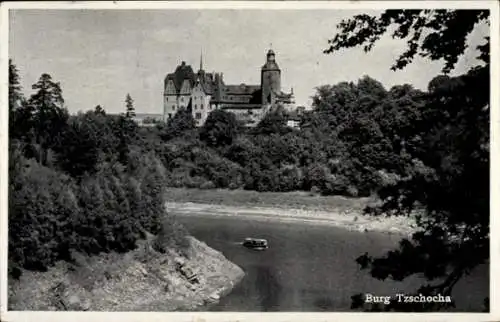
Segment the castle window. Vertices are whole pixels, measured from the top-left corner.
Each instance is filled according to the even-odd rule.
[[[204,107],[202,103],[201,105],[201,109],[205,108]]]
[[[184,98],[182,96],[181,98],[181,102],[184,102]]]
[[[194,108],[197,109],[197,104],[196,105],[195,103]]]
[[[172,114],[170,113],[168,113],[168,118],[171,119],[172,118]]]
[[[166,97],[166,101],[168,102],[168,97]]]
[[[176,109],[176,105],[173,105],[172,108],[172,110],[175,110]]]
[[[201,113],[196,113],[195,116],[196,119],[201,119]]]

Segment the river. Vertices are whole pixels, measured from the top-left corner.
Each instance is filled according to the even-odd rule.
[[[350,311],[351,296],[356,293],[370,293],[374,295],[393,295],[413,291],[421,284],[422,280],[414,276],[402,282],[376,280],[366,271],[360,271],[355,260],[358,256],[366,252],[372,255],[382,254],[396,246],[400,236],[372,232],[364,233],[347,231],[339,228],[296,223],[264,222],[232,217],[212,217],[204,215],[183,215],[177,217],[195,237],[221,252],[231,261],[238,264],[247,274],[238,286],[211,309],[217,311]],[[481,311],[484,297],[489,295],[489,268],[485,265],[480,267],[470,276],[459,282],[455,288],[453,298],[456,302],[458,311]],[[246,237],[267,238],[271,248],[262,252],[250,250],[241,246],[241,241]]]

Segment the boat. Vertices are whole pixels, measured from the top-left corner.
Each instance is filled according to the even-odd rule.
[[[256,250],[264,250],[268,248],[269,248],[268,242],[266,239],[246,238],[245,239],[242,244],[243,244],[244,247],[250,248]]]

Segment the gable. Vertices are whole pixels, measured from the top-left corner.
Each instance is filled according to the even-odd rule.
[[[205,92],[201,84],[199,82],[193,89],[193,94],[205,94]]]
[[[165,93],[171,94],[175,94],[176,92],[175,84],[174,84],[173,80],[168,80],[166,86],[165,91],[167,92]]]
[[[182,86],[180,92],[182,94],[190,94],[191,92],[191,85],[189,80],[185,79],[182,84]]]

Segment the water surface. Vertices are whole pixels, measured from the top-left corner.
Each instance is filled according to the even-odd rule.
[[[422,281],[417,278],[410,278],[402,282],[380,281],[373,278],[365,271],[360,271],[355,259],[360,255],[367,252],[372,255],[382,254],[396,246],[400,237],[376,232],[362,233],[349,231],[339,228],[296,223],[262,222],[233,217],[190,216],[179,216],[179,220],[187,227],[191,234],[221,252],[230,260],[242,268],[247,274],[238,286],[216,306],[212,310],[221,311],[350,311],[351,296],[356,293],[370,293],[376,295],[394,295],[399,292],[408,293],[418,288]],[[473,275],[458,283],[453,294],[459,311],[481,311],[484,297],[488,296],[489,289],[488,268],[484,266],[475,271]],[[271,246],[268,250],[259,252],[241,247],[241,241],[246,237],[266,238]]]

